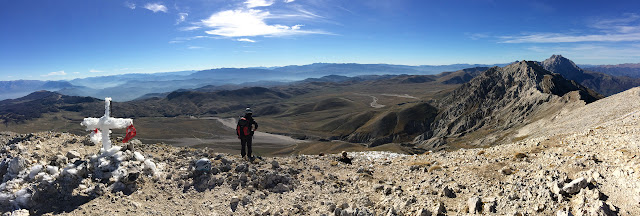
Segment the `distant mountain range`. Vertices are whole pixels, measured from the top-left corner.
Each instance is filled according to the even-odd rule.
[[[628,64],[609,65],[605,65],[591,66],[585,67],[584,66],[585,70],[598,72],[605,73],[610,75],[619,76],[626,76],[636,78],[640,78],[640,63],[626,63]]]
[[[92,92],[101,96],[119,97],[135,91],[129,98],[145,93],[143,99],[113,103],[112,116],[135,118],[152,117],[201,116],[236,117],[240,111],[247,106],[255,108],[255,115],[262,120],[261,128],[268,132],[285,134],[303,139],[328,140],[340,140],[374,146],[392,142],[403,143],[425,149],[440,149],[461,144],[481,146],[495,144],[513,139],[519,128],[538,119],[546,118],[632,87],[640,85],[639,79],[583,70],[562,55],[554,55],[542,62],[520,61],[501,67],[475,67],[428,75],[423,66],[336,64],[317,64],[276,68],[228,68],[170,74],[157,77],[150,75],[138,75],[147,80],[139,80],[133,75],[117,78],[125,83]],[[64,88],[55,92],[36,92],[23,98],[0,101],[0,120],[6,124],[16,124],[40,117],[42,113],[69,112],[78,113],[84,116],[99,116],[103,112],[101,100],[90,97],[68,96],[58,93],[73,90],[90,92],[91,88],[61,83]],[[86,84],[108,78],[102,77],[82,80]],[[294,82],[285,79],[308,77]]]
[[[456,71],[462,69],[490,65],[482,65],[460,64],[433,66],[417,66],[379,64],[350,64],[316,63],[315,64],[265,68],[225,68],[195,71],[186,71],[148,74],[129,74],[93,77],[63,81],[0,81],[0,100],[16,98],[26,95],[34,91],[43,90],[53,91],[72,96],[89,96],[98,98],[113,97],[114,101],[127,101],[137,99],[149,98],[148,94],[155,95],[165,95],[169,92],[181,89],[195,89],[204,87],[217,90],[228,89],[236,89],[249,86],[256,86],[267,87],[312,78],[318,78],[331,75],[349,76],[380,75],[392,75],[407,74],[416,75],[435,74],[447,71]]]
[[[14,81],[0,81],[0,100],[10,99],[17,98],[28,95],[33,92],[41,90],[54,91],[67,88],[72,88],[76,87],[69,82],[65,81],[50,81],[28,80],[18,80]]]

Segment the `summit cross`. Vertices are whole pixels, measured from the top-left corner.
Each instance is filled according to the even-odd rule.
[[[133,124],[133,120],[126,118],[114,118],[110,117],[110,110],[111,98],[107,97],[105,100],[105,115],[99,118],[95,118],[89,117],[84,119],[81,125],[86,127],[86,130],[93,130],[97,129],[101,131],[102,135],[102,149],[106,151],[111,148],[110,133],[111,133],[110,129],[122,129],[128,126]]]

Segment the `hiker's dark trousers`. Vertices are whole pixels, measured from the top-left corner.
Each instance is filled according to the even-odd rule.
[[[249,137],[245,137],[241,138],[241,156],[243,157],[246,155],[248,155],[250,157],[252,157],[252,136],[247,136]],[[246,149],[247,151],[244,150]],[[246,151],[246,154],[245,153]]]

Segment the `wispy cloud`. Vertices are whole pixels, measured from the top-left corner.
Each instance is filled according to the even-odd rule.
[[[203,28],[199,26],[188,26],[186,27],[182,27],[178,29],[181,31],[191,31]]]
[[[102,71],[94,69],[90,69],[89,72],[94,73],[98,73],[103,72],[105,71]]]
[[[240,38],[235,40],[238,40],[236,41],[244,42],[248,42],[255,43],[256,41],[246,38]]]
[[[500,36],[501,43],[563,43],[586,42],[621,42],[640,41],[640,16],[636,14],[625,14],[624,17],[612,19],[603,19],[597,20],[590,24],[587,30],[591,33],[585,33],[581,34],[577,33],[572,34],[551,32],[533,33],[524,34],[516,36]]]
[[[185,21],[188,15],[188,13],[178,13],[178,17],[176,21],[176,25],[181,23]]]
[[[285,3],[290,3],[296,1],[294,0],[284,0]]]
[[[196,46],[188,46],[187,49],[204,49],[204,47]]]
[[[503,39],[502,43],[556,43],[579,42],[615,42],[636,41],[640,41],[640,33],[624,33],[602,34],[580,35],[570,35],[559,33],[538,33],[534,34],[518,36],[503,36],[499,38]]]
[[[209,28],[213,28],[213,30],[204,31],[208,34],[229,37],[271,36],[270,37],[285,36],[311,34],[331,34],[326,32],[318,30],[303,30],[300,28],[304,25],[296,25],[290,26],[277,24],[271,25],[264,22],[273,15],[268,11],[252,9],[245,10],[239,9],[237,10],[227,10],[216,13],[212,15],[206,20],[202,20],[202,24]]]
[[[486,38],[490,37],[490,35],[485,33],[465,33],[469,38],[473,40],[477,40]]]
[[[157,3],[148,3],[143,7],[146,9],[153,11],[155,13],[159,12],[163,12],[167,13],[168,12],[168,8],[165,6],[161,4]]]
[[[175,38],[171,41],[168,42],[171,43],[183,43],[183,42],[197,39],[208,38],[213,38],[217,39],[217,38],[210,36],[194,36],[190,37],[179,37]]]
[[[622,33],[636,33],[640,32],[640,23],[637,22],[640,21],[640,15],[635,14],[631,13],[629,14],[625,14],[624,17],[611,19],[604,19],[596,20],[591,26],[591,27],[605,31],[612,31]]]
[[[51,72],[45,75],[40,75],[44,77],[53,76],[63,76],[68,74],[64,72],[66,71],[57,71],[55,72]]]
[[[275,0],[248,0],[243,3],[246,4],[247,8],[263,7],[270,6],[273,4],[274,4]]]
[[[129,8],[133,10],[134,8],[135,10],[136,6],[134,3],[129,2],[125,2],[124,5]]]

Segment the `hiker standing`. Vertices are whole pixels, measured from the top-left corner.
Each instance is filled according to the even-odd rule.
[[[244,117],[240,118],[238,122],[236,130],[238,137],[241,141],[241,156],[244,158],[246,155],[248,160],[252,159],[252,138],[254,131],[258,129],[258,125],[255,121],[252,116],[252,111],[250,108],[246,108]],[[244,151],[246,147],[247,151]],[[252,126],[255,125],[255,128]]]

